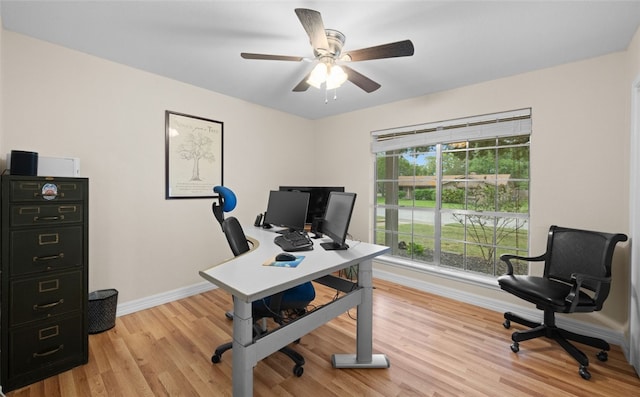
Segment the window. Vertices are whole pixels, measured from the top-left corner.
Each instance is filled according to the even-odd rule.
[[[376,187],[374,242],[392,247],[389,255],[413,267],[435,266],[465,273],[495,277],[505,272],[506,266],[498,259],[503,252],[528,255],[529,195],[529,143],[531,132],[531,110],[526,109],[515,111],[373,132],[372,150],[376,157],[375,183]],[[516,263],[516,274],[528,273],[528,263]]]

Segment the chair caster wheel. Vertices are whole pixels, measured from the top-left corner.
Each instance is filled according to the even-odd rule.
[[[515,353],[519,352],[519,344],[518,342],[514,342],[510,345],[511,351]]]
[[[293,369],[293,374],[297,377],[301,377],[304,371],[304,369],[302,366],[296,365]]]
[[[211,358],[211,362],[215,364],[219,363],[221,360],[221,356],[217,354],[214,354]]]
[[[504,328],[509,329],[510,327],[510,320],[505,320],[503,323]]]
[[[591,377],[591,375],[586,366],[581,366],[579,369],[579,373],[582,378],[586,380],[589,380]]]
[[[608,360],[608,353],[605,351],[600,351],[596,356],[598,360],[603,362]]]

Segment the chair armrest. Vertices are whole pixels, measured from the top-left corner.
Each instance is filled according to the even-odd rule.
[[[501,254],[500,259],[506,263],[508,268],[506,275],[513,275],[513,265],[510,260],[538,261],[542,261],[546,259],[546,253],[540,256],[532,257],[527,257],[509,254]]]
[[[580,290],[584,281],[593,281],[597,283],[597,285],[594,291],[594,295],[593,299],[597,302],[600,291],[603,284],[610,284],[612,278],[608,277],[600,277],[579,273],[575,273],[571,275],[572,287],[569,293],[565,298],[565,301],[570,304],[570,312],[574,312],[580,299],[576,299],[579,295]]]

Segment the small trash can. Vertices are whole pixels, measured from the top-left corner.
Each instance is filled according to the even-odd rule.
[[[96,334],[113,328],[115,325],[117,302],[118,291],[115,289],[106,289],[104,290],[100,290],[89,293],[88,310],[88,330],[89,334]]]

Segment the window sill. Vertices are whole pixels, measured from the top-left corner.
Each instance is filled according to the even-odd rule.
[[[405,269],[451,280],[465,283],[494,290],[500,290],[495,277],[488,276],[476,273],[465,272],[453,270],[447,268],[399,258],[388,255],[383,255],[375,258],[375,262],[385,265]]]

